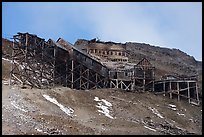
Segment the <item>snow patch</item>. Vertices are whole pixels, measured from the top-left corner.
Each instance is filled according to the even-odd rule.
[[[148,107],[154,114],[161,118],[165,118],[158,112],[158,110],[154,108]]]
[[[35,128],[38,132],[43,132],[41,129]]]
[[[35,131],[36,130],[39,132],[46,133],[44,134],[49,134],[49,133],[44,131],[40,129],[35,127]]]
[[[106,106],[110,106],[111,108],[112,104],[111,103],[103,99],[102,100],[100,100],[104,102]]]
[[[169,108],[175,111],[177,110],[176,107],[176,105],[170,104],[168,104],[168,108]]]
[[[2,80],[2,83],[5,85],[9,85],[9,81],[5,80]]]
[[[98,97],[95,97],[94,100],[96,101],[100,101]]]
[[[112,106],[112,104],[104,99],[101,99],[101,100],[97,97],[95,97],[94,100],[97,101],[101,101],[97,103],[99,105],[96,105],[96,107],[102,109],[97,111],[106,115],[105,116],[109,117],[109,118],[113,119],[115,118],[110,115],[110,113],[109,115],[110,111],[109,109],[113,109],[111,108]]]
[[[19,105],[18,105],[13,101],[12,100],[11,105],[20,110],[24,112],[28,112],[28,111],[19,107]]]
[[[156,132],[156,130],[146,126],[143,126],[146,128],[152,131]]]
[[[169,108],[175,111],[178,109],[175,108]]]
[[[55,104],[56,105],[64,112],[68,115],[71,116],[75,116],[77,115],[73,115],[74,111],[72,108],[63,106],[62,104],[58,103],[58,102],[55,98],[51,98],[49,95],[45,95],[44,93],[43,97],[47,100]]]
[[[176,108],[176,105],[170,104],[167,105],[171,107],[173,108]]]
[[[193,119],[188,119],[192,122],[194,122]]]
[[[185,117],[185,114],[184,114],[177,112],[177,115],[181,115]]]

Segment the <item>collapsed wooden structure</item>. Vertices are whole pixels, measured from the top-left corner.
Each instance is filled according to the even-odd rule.
[[[138,64],[127,63],[126,54],[123,49],[121,51],[113,49],[122,55],[125,61],[121,60],[120,62],[114,61],[112,57],[110,60],[101,60],[96,56],[88,53],[87,50],[85,52],[79,49],[75,46],[61,38],[60,38],[55,42],[54,40],[50,39],[47,41],[35,35],[27,33],[19,33],[13,37],[14,41],[13,43],[12,58],[12,62],[10,77],[10,84],[12,80],[23,85],[29,85],[32,87],[43,88],[47,88],[59,85],[62,85],[74,89],[80,89],[84,90],[88,89],[107,88],[119,88],[125,90],[135,91],[138,90],[147,91],[147,90],[151,91],[165,94],[170,93],[170,95],[175,94],[179,96],[177,98],[184,97],[190,100],[189,103],[193,100],[197,100],[199,105],[197,85],[196,81],[171,81],[167,80],[159,81],[155,81],[154,71],[155,69],[151,64],[146,58],[142,59]],[[174,88],[175,83],[177,84],[177,88]],[[182,86],[187,83],[187,87]],[[94,53],[98,50],[94,49]],[[196,99],[194,94],[197,94]],[[105,54],[108,54],[107,50]],[[183,91],[187,91],[188,95],[187,93]],[[196,87],[195,89],[192,87]]]

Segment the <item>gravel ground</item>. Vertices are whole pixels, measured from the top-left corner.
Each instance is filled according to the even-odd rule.
[[[120,91],[112,89],[84,90],[86,91],[74,90],[63,87],[58,87],[51,89],[34,89],[27,88],[23,89],[16,85],[9,87],[8,82],[4,79],[2,82],[2,134],[5,135],[21,134],[36,135],[50,135],[54,134],[61,135],[103,135],[101,134],[110,135],[165,135],[169,134],[171,135],[202,134],[202,106],[194,106],[190,104],[185,100],[179,102],[175,99],[170,99],[161,95],[157,96],[151,93],[135,93]]]

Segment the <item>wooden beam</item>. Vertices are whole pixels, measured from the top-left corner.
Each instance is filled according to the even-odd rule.
[[[197,97],[198,105],[200,104],[198,92],[198,85],[196,81],[196,93]]]
[[[163,96],[167,95],[166,94],[165,91],[166,93],[165,88],[165,80],[163,83],[163,92],[164,92]]]
[[[180,95],[179,90],[180,92],[179,86],[179,82],[177,82],[177,87],[178,97],[178,101],[180,101]]]
[[[189,86],[189,82],[187,82],[187,86],[188,94],[188,98],[189,104],[191,102],[190,97],[190,91]]]

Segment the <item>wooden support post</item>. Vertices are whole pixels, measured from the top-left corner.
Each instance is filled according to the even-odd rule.
[[[153,81],[152,84],[153,82],[152,88],[153,93],[155,90],[154,85],[155,87],[154,82],[154,70],[152,70],[152,75]]]
[[[143,93],[145,90],[145,74],[146,76],[145,71],[144,69],[144,73],[143,82]]]
[[[82,65],[81,64],[79,65],[80,69],[79,67],[80,74],[79,83],[80,81],[79,88],[81,91],[82,81],[82,76],[81,78],[82,74]]]
[[[10,90],[11,89],[12,81],[13,68],[14,62],[14,50],[15,42],[15,38],[14,38],[12,52],[12,62],[10,71],[10,75],[9,86]]]
[[[110,75],[110,70],[108,70],[108,74],[109,86],[108,88],[112,88],[111,84]]]
[[[116,88],[118,88],[118,79],[116,79]]]
[[[131,78],[132,76],[132,81],[131,90],[134,90],[135,84],[134,71],[133,71],[132,75]]]
[[[198,85],[196,81],[196,93],[197,97],[198,105],[200,104],[198,92]]]
[[[25,47],[24,60],[26,64],[27,62],[27,55],[28,49],[27,51],[28,45],[28,34],[26,34],[25,41]],[[23,88],[25,84],[25,80],[23,80],[22,86]],[[26,71],[25,67],[23,71],[26,72]]]
[[[90,81],[89,83],[90,79],[90,70],[88,68],[87,73],[88,71],[88,77],[87,75],[88,79],[87,77],[88,80],[87,85],[87,89],[89,89],[89,85]]]
[[[122,89],[123,89],[122,86],[123,88],[122,84],[122,80],[120,80],[119,83],[119,88]]]
[[[154,93],[155,89],[155,85],[153,80],[152,85],[152,90]]]
[[[66,72],[65,76],[66,80],[66,87],[68,87],[68,58],[66,61]]]
[[[187,82],[188,95],[188,99],[189,103],[191,102],[190,97],[190,93],[189,82]]]
[[[177,89],[178,97],[178,101],[180,101],[180,91],[179,86],[179,82],[177,82]]]
[[[167,95],[166,94],[165,91],[166,93],[165,88],[165,80],[163,83],[163,92],[164,92],[163,96]]]
[[[96,76],[96,82],[95,80],[96,86],[96,90],[98,87],[98,74],[96,73],[95,72]]]
[[[169,84],[170,91],[169,96],[170,94],[170,99],[172,99],[172,91],[171,80]]]

